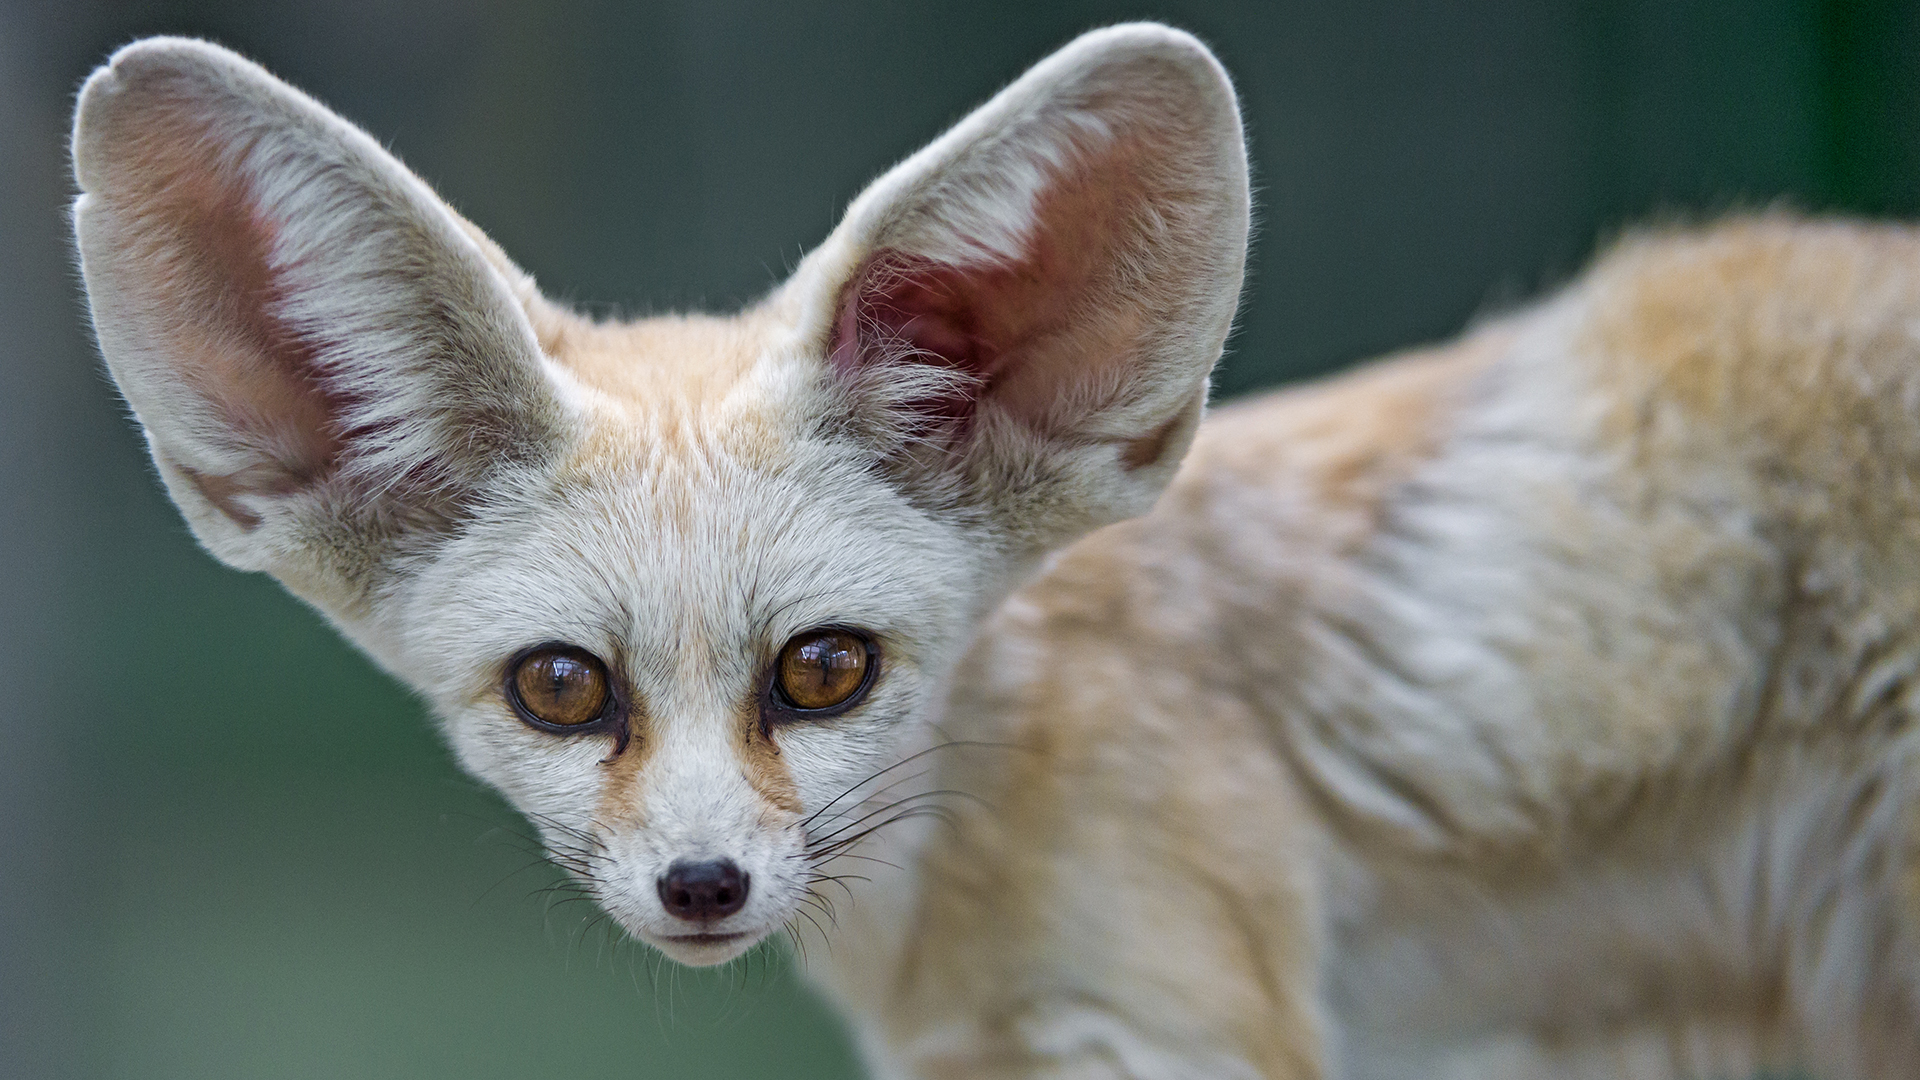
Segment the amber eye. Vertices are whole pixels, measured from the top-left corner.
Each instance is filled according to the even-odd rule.
[[[510,694],[523,714],[543,724],[561,727],[575,727],[591,723],[604,715],[611,699],[609,681],[603,664],[589,653],[572,647],[553,646],[538,648],[523,655],[511,671],[508,682]]]
[[[808,631],[794,637],[783,648],[776,663],[774,681],[777,694],[788,707],[803,711],[825,710],[848,704],[866,687],[877,658],[877,650],[870,640],[847,630],[826,628]]]

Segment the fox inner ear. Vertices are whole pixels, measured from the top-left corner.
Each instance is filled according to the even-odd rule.
[[[839,269],[838,285],[818,302],[830,312],[825,337],[832,376],[883,419],[897,473],[916,494],[989,505],[997,518],[1044,547],[1101,522],[1143,511],[1163,486],[1189,441],[1238,301],[1247,243],[1249,199],[1242,133],[1231,86],[1213,57],[1192,37],[1159,26],[1123,26],[1088,34],[1042,63],[942,138],[874,184],[812,261]]]
[[[76,115],[73,148],[79,186],[75,225],[94,322],[104,357],[140,420],[169,489],[204,543],[230,563],[308,582],[332,572],[363,572],[373,544],[403,543],[459,515],[489,475],[551,452],[562,416],[554,383],[516,290],[531,286],[418,180],[365,134],[248,61],[213,45],[177,39],[150,39],[125,48],[86,82]]]

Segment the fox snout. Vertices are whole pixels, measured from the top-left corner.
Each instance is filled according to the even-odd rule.
[[[729,858],[697,861],[678,860],[657,880],[657,891],[663,906],[670,915],[690,923],[705,924],[733,915],[745,906],[751,877]]]
[[[772,930],[771,924],[747,929],[729,929],[728,920],[747,908],[753,876],[730,857],[675,860],[655,881],[655,890],[662,909],[676,927],[651,935],[658,947],[683,963],[700,965],[724,962],[750,947]]]
[[[641,853],[656,846],[644,837],[632,837],[627,844],[609,843],[603,865],[586,868],[590,886],[599,901],[628,931],[648,941],[683,963],[700,966],[728,961],[787,924],[804,891],[801,878],[784,870],[795,861],[777,833],[742,845],[738,855],[703,853],[670,855],[663,861]]]

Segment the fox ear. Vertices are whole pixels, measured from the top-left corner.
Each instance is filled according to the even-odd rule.
[[[104,359],[143,425],[158,469],[196,534],[216,555],[241,568],[272,571],[303,594],[353,592],[394,548],[433,534],[460,515],[490,478],[551,453],[560,429],[561,400],[530,323],[533,283],[372,139],[319,104],[231,52],[199,41],[158,38],[128,45],[89,78],[80,96],[71,146],[80,189],[73,217],[93,319]]]
[[[924,150],[887,173],[856,200],[832,237],[804,263],[789,288],[799,295],[834,384],[848,394],[895,476],[910,495],[984,520],[1018,547],[1048,548],[1097,525],[1144,511],[1165,485],[1190,441],[1239,299],[1248,237],[1250,204],[1243,136],[1232,86],[1216,59],[1194,37],[1160,26],[1139,23],[1089,33],[1048,58]]]

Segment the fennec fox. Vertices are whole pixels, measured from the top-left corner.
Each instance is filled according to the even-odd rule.
[[[562,308],[367,135],[233,53],[187,39],[136,42],[86,82],[74,130],[75,226],[101,351],[143,426],[160,476],[204,546],[234,567],[272,573],[432,704],[459,759],[537,821],[561,864],[631,933],[685,964],[720,964],[838,896],[810,970],[847,1011],[878,1074],[930,1078],[1653,1076],[1801,1065],[1831,1079],[1920,1077],[1920,233],[1772,215],[1622,243],[1561,295],[1440,349],[1200,417],[1241,286],[1250,208],[1242,133],[1229,80],[1202,44],[1172,29],[1134,24],[1085,35],[873,184],[787,282],[740,315],[596,323]]]

